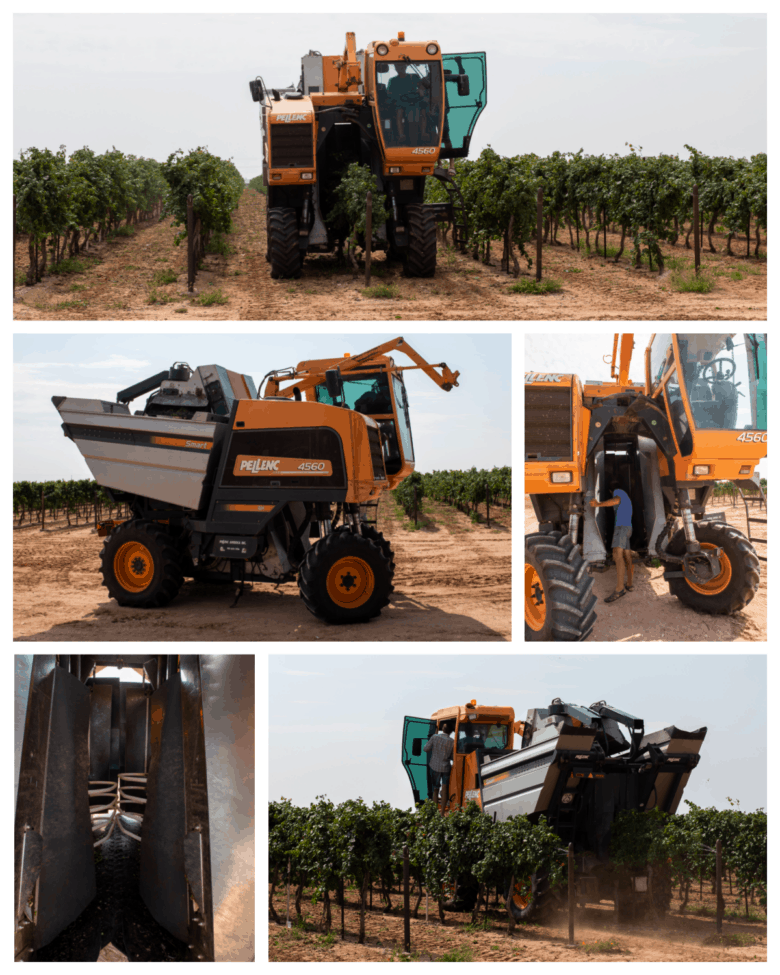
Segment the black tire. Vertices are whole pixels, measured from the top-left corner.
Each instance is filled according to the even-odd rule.
[[[700,543],[722,548],[726,561],[720,576],[696,590],[685,578],[668,579],[670,593],[692,608],[715,615],[732,615],[744,609],[754,598],[760,583],[760,563],[754,548],[742,532],[724,523],[695,523],[696,538]],[[685,554],[685,537],[682,528],[673,537],[666,550],[668,554],[681,555]],[[680,564],[661,561],[665,567],[673,571],[680,571]],[[712,590],[708,595],[708,588]]]
[[[389,562],[390,573],[392,578],[395,572],[394,553],[389,542],[384,536],[373,524],[361,524],[361,531],[362,535],[379,545]]]
[[[131,520],[116,527],[108,536],[101,552],[102,583],[121,606],[144,608],[157,608],[167,605],[178,593],[183,583],[183,555],[168,532],[155,523],[137,520]]]
[[[390,561],[378,544],[365,536],[343,531],[333,532],[316,542],[308,551],[300,569],[298,580],[301,597],[311,613],[324,621],[335,624],[366,622],[377,616],[388,603],[393,589]]]
[[[519,893],[515,896],[511,896],[507,885],[506,895],[508,908],[516,922],[524,922],[547,923],[558,908],[560,901],[560,894],[550,889],[548,875],[534,873],[531,877],[531,887],[530,896],[523,899]]]
[[[271,267],[271,277],[275,279],[282,278],[300,278],[302,262],[302,253],[298,245],[299,240],[297,215],[295,209],[291,208],[278,207],[268,210],[268,254]]]
[[[429,278],[434,276],[436,267],[437,249],[436,222],[434,214],[424,206],[412,206],[406,207],[406,214],[408,245],[406,249],[406,260],[404,270],[405,275],[409,277]]]
[[[590,635],[596,620],[595,608],[597,600],[592,592],[593,582],[579,545],[575,545],[568,534],[555,531],[548,533],[535,533],[525,538],[525,641],[583,641]]]

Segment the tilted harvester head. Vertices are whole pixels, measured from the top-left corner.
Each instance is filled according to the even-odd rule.
[[[376,179],[379,192],[386,195],[391,215],[386,224],[373,228],[377,245],[403,258],[407,275],[432,277],[436,262],[436,217],[452,219],[457,209],[456,234],[464,230],[462,203],[451,173],[437,165],[441,159],[467,157],[474,127],[487,101],[486,61],[484,52],[443,55],[437,41],[408,42],[402,32],[387,42],[375,41],[357,52],[354,33],[348,33],[342,56],[328,56],[313,50],[303,57],[300,83],[294,88],[268,88],[260,76],[249,82],[252,99],[260,103],[263,147],[263,181],[268,188],[267,205],[268,255],[272,277],[297,277],[306,252],[329,252],[344,241],[349,229],[331,220],[335,189],[350,162],[367,165]],[[443,180],[452,203],[424,204],[426,178]]]
[[[420,367],[446,391],[459,384],[445,363],[433,367],[400,337],[354,357],[304,362],[297,367],[268,373],[266,395],[258,399],[252,378],[214,365],[193,369],[182,362],[118,393],[117,403],[57,396],[52,399],[62,418],[64,434],[77,444],[98,483],[131,508],[133,518],[113,528],[102,553],[103,583],[122,606],[160,607],[174,598],[186,577],[208,582],[284,582],[297,578],[304,603],[312,613],[331,622],[363,622],[379,614],[392,594],[393,551],[376,526],[376,507],[382,493],[397,485],[414,470],[415,459],[403,370]],[[130,414],[129,401],[151,392],[144,410]],[[416,365],[397,366],[387,351],[405,352]]]
[[[759,585],[759,558],[749,537],[727,523],[724,512],[704,512],[718,480],[730,480],[742,489],[762,492],[755,473],[758,462],[767,454],[767,335],[760,333],[654,334],[645,352],[645,381],[633,384],[628,377],[634,335],[614,336],[611,382],[585,381],[571,374],[530,372],[525,375],[525,491],[533,503],[539,529],[526,537],[525,584],[526,640],[584,640],[595,625],[595,602],[589,570],[608,566],[615,509],[591,507],[591,501],[608,501],[615,483],[627,493],[634,508],[630,549],[644,559],[660,558],[671,593],[691,607],[714,614],[736,614],[752,600]]]

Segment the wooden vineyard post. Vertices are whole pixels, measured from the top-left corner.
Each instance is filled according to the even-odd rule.
[[[486,519],[487,527],[490,528],[490,490],[489,485],[486,485]]]
[[[415,526],[417,526],[418,520],[418,507],[417,492],[417,488],[416,483],[413,487],[414,509],[414,520]]]
[[[717,934],[722,934],[723,920],[723,909],[724,905],[722,893],[722,844],[720,838],[716,842],[716,907],[716,930]]]
[[[509,888],[505,903],[505,906],[509,917],[508,926],[508,935],[511,939],[513,936],[516,923],[515,918],[510,906],[510,903],[514,895],[515,880],[514,873],[510,880]]]
[[[287,909],[286,926],[288,929],[292,927],[290,919],[290,880],[291,862],[288,858],[287,873]]]
[[[541,186],[537,189],[537,255],[536,278],[537,283],[542,280],[542,234],[543,212],[543,190]]]
[[[699,212],[698,185],[694,183],[693,190],[693,214],[694,244],[695,273],[698,277],[700,266],[700,249],[699,226]]]
[[[573,847],[573,843],[570,842],[568,846],[568,944],[574,945],[574,919],[575,897],[574,862]]]
[[[370,190],[367,194],[366,203],[365,247],[365,283],[366,287],[370,286],[371,278],[372,244],[372,194]]]
[[[408,846],[404,844],[403,851],[403,878],[404,900],[404,949],[408,954],[411,950],[410,943],[410,912],[409,879],[409,855]]]
[[[345,896],[344,883],[344,879],[342,876],[341,881],[341,940],[343,941],[345,937],[345,909],[344,900]]]
[[[97,530],[98,520],[97,494],[97,489],[93,489],[93,499],[94,521],[94,526]]]
[[[188,272],[188,291],[193,292],[194,286],[196,262],[195,249],[195,224],[192,195],[187,195],[187,250]]]
[[[604,236],[604,255],[605,261],[607,258],[607,227],[606,212],[606,208],[604,205],[603,212]]]
[[[42,487],[41,492],[41,532],[45,531],[45,497],[44,490]]]

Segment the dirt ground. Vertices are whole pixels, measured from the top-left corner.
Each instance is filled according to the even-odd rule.
[[[186,246],[175,247],[169,219],[145,225],[132,238],[118,238],[90,248],[89,255],[100,260],[84,273],[50,276],[34,287],[14,288],[14,320],[284,320],[677,320],[765,320],[767,315],[767,270],[765,241],[761,259],[745,259],[745,238],[731,242],[736,257],[726,256],[724,235],[713,237],[718,253],[702,252],[702,263],[714,274],[715,288],[706,295],[671,291],[671,273],[630,268],[628,246],[618,263],[571,249],[568,244],[543,247],[543,275],[563,282],[561,292],[538,296],[511,292],[515,279],[499,270],[500,250],[492,249],[496,259],[488,266],[441,244],[434,279],[406,279],[399,264],[387,264],[382,251],[374,254],[372,285],[393,285],[394,298],[366,297],[362,268],[359,278],[329,255],[313,255],[306,260],[300,280],[272,280],[266,259],[265,197],[247,189],[233,218],[235,231],[226,237],[231,253],[207,255],[192,297],[186,291]],[[158,303],[148,303],[153,273],[167,269],[177,273],[177,282],[157,288]],[[684,248],[682,238],[676,247],[663,246],[665,255],[693,263],[693,251]],[[194,301],[219,287],[228,303],[204,306]],[[17,242],[15,266],[19,273],[27,268],[26,240]],[[618,249],[620,234],[608,235],[608,244]],[[535,270],[529,272],[521,258],[522,276],[528,280]]]
[[[274,898],[274,905],[282,924],[269,920],[269,960],[283,962],[350,962],[447,961],[446,954],[457,951],[463,960],[479,962],[533,961],[538,962],[765,962],[767,958],[767,924],[763,909],[751,906],[751,915],[764,918],[759,921],[725,917],[722,936],[735,944],[712,943],[715,939],[714,896],[706,890],[702,902],[693,894],[685,914],[681,913],[676,895],[669,914],[658,923],[650,919],[617,924],[612,902],[576,909],[574,947],[568,945],[568,915],[560,910],[549,925],[518,925],[510,938],[505,909],[491,906],[485,931],[482,912],[476,930],[471,924],[471,915],[446,912],[446,925],[442,928],[435,903],[430,902],[428,923],[425,919],[425,898],[420,905],[419,918],[411,917],[410,936],[411,956],[403,954],[403,931],[402,896],[392,895],[393,912],[380,905],[379,893],[373,893],[373,910],[366,912],[366,936],[364,945],[357,944],[359,921],[357,894],[346,894],[344,942],[340,938],[341,920],[340,908],[332,903],[332,935],[321,934],[322,906],[313,907],[307,899],[302,902],[302,925],[296,925],[292,890],[290,911],[294,927],[286,928],[286,892],[283,887]],[[727,911],[744,911],[744,904],[724,890]]]
[[[236,587],[187,582],[172,603],[161,610],[121,608],[101,585],[99,554],[103,542],[90,527],[65,527],[58,522],[44,532],[35,526],[14,530],[14,639],[22,641],[224,640],[241,641],[509,641],[511,637],[511,537],[510,510],[491,508],[491,527],[475,523],[454,508],[426,501],[426,526],[412,532],[409,521],[389,497],[380,504],[378,527],[390,541],[396,556],[395,593],[379,618],[360,626],[332,626],[313,618],[300,599],[297,583],[253,585],[232,609]]]
[[[727,641],[742,642],[767,641],[767,563],[762,562],[760,589],[745,610],[733,616],[716,616],[702,613],[687,606],[669,593],[668,584],[663,579],[663,568],[634,563],[634,590],[613,604],[606,604],[602,601],[614,591],[616,578],[614,566],[602,573],[594,573],[594,593],[598,599],[596,624],[586,642],[608,641],[619,642],[660,642],[673,640],[713,642]],[[725,497],[708,505],[707,511],[724,511],[729,523],[747,534],[745,511],[741,501],[734,507]],[[529,497],[525,496],[525,533],[535,531],[538,525]],[[751,525],[753,537],[766,537],[766,525]],[[766,546],[756,545],[758,555],[766,555]],[[755,517],[767,517],[765,510],[752,512]]]

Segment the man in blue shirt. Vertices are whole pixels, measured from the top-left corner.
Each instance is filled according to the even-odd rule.
[[[617,507],[612,540],[612,550],[617,573],[616,590],[604,601],[610,604],[628,592],[633,591],[633,562],[630,547],[630,540],[632,532],[632,503],[626,492],[619,488],[618,483],[614,481],[609,484],[613,495],[613,499],[600,503],[593,499],[590,503],[593,508],[608,507]],[[624,587],[624,580],[627,575],[627,580]]]

